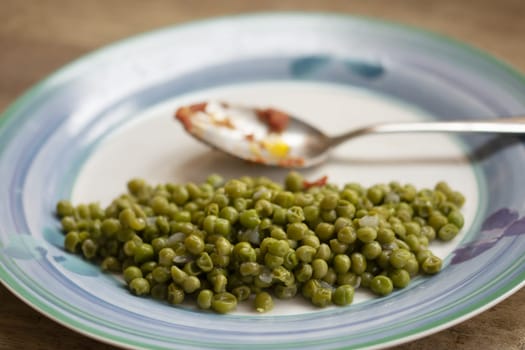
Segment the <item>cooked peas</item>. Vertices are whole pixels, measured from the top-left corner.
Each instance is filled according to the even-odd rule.
[[[190,295],[199,308],[224,313],[233,311],[239,302],[252,298],[257,312],[269,312],[273,307],[273,297],[288,299],[295,297],[298,291],[316,306],[352,304],[355,288],[367,288],[379,296],[390,294],[393,290],[407,287],[413,277],[420,273],[430,275],[440,272],[443,262],[429,250],[432,240],[448,241],[457,236],[464,223],[461,207],[465,197],[442,181],[432,191],[394,182],[365,187],[352,182],[340,188],[332,184],[305,181],[299,172],[291,172],[285,177],[283,186],[263,177],[243,177],[225,181],[220,175],[212,174],[202,183],[149,185],[144,179],[134,179],[128,182],[128,193],[117,197],[104,209],[97,203],[74,205],[66,199],[57,203],[56,214],[60,217],[65,249],[98,263],[104,271],[121,272],[132,294],[145,295],[177,305]]]
[[[458,233],[459,232],[459,228],[455,225],[448,223],[447,223],[440,228],[437,235],[441,240],[446,241],[452,240]]]
[[[236,297],[232,294],[227,292],[218,293],[213,296],[211,302],[211,308],[218,313],[227,313],[233,311],[237,306],[237,301]]]
[[[332,302],[337,305],[342,306],[351,304],[353,300],[354,294],[354,287],[351,287],[353,286],[347,284],[343,284],[343,285],[338,286],[334,291],[332,295]]]
[[[260,313],[267,312],[273,309],[274,304],[271,295],[267,292],[263,291],[258,293],[257,293],[254,300],[254,306],[256,311]]]
[[[143,277],[141,269],[135,266],[129,266],[123,271],[123,275],[124,279],[127,283],[130,283],[133,279]]]
[[[373,278],[370,282],[370,288],[375,294],[383,296],[390,294],[393,290],[393,283],[391,279],[386,276],[380,275],[378,275]]]
[[[316,306],[320,307],[324,307],[330,304],[332,300],[332,290],[327,288],[321,287],[314,291],[312,296],[311,299],[312,303]]]
[[[132,293],[139,296],[141,295],[145,295],[149,294],[150,290],[150,285],[148,281],[144,278],[139,277],[134,279],[130,282],[129,287]]]
[[[199,293],[197,297],[197,304],[199,308],[204,309],[210,309],[211,307],[212,300],[213,296],[213,292],[208,289],[204,289],[199,292]]]

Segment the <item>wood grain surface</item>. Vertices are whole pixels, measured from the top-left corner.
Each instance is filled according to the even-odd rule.
[[[525,72],[525,0],[324,0],[273,0],[265,1],[235,0],[224,1],[208,0],[193,1],[143,0],[0,0],[0,112],[29,87],[61,66],[97,48],[128,36],[161,27],[214,16],[261,11],[325,11],[370,16],[417,26],[456,38],[489,52]],[[481,314],[445,330],[418,340],[394,347],[398,350],[419,349],[466,349],[470,350],[491,349],[525,350],[525,288]],[[0,284],[0,349],[116,349],[70,330],[41,315],[19,300]]]

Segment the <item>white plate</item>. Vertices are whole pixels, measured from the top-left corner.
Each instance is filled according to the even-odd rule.
[[[375,348],[400,343],[435,332],[479,313],[517,290],[524,282],[525,221],[521,219],[525,197],[521,179],[525,166],[523,145],[517,137],[491,138],[486,136],[408,135],[371,136],[340,146],[325,165],[303,172],[312,179],[325,174],[334,183],[357,181],[366,185],[397,180],[426,188],[443,179],[466,194],[465,229],[454,241],[432,247],[445,261],[443,272],[431,278],[416,278],[409,287],[377,300],[360,291],[350,307],[318,309],[299,302],[280,302],[270,314],[255,315],[244,308],[229,316],[204,313],[187,306],[174,308],[159,302],[130,295],[119,278],[101,273],[96,266],[63,251],[63,237],[53,213],[56,200],[69,197],[75,202],[100,201],[104,204],[124,190],[127,179],[140,175],[152,182],[203,181],[211,171],[230,177],[263,174],[279,181],[287,171],[242,163],[204,147],[185,134],[173,120],[173,111],[180,105],[210,98],[282,108],[306,119],[331,134],[376,121],[488,117],[517,114],[525,110],[525,82],[518,73],[482,53],[442,37],[391,24],[335,15],[281,14],[224,18],[165,29],[118,43],[70,64],[35,87],[3,114],[0,132],[0,173],[5,185],[0,191],[0,276],[6,286],[36,309],[64,325],[102,341],[133,348],[341,348]]]

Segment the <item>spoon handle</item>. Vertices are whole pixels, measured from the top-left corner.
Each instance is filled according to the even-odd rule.
[[[390,122],[375,124],[356,129],[331,138],[331,146],[335,146],[350,139],[370,134],[385,133],[410,133],[415,132],[438,133],[444,132],[461,133],[496,133],[525,134],[525,116],[517,116],[513,117],[481,120],[467,120],[420,122]]]

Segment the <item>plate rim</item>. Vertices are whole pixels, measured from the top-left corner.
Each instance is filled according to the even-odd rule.
[[[93,66],[93,61],[111,55],[123,47],[132,46],[153,36],[165,34],[187,28],[218,24],[222,22],[256,19],[280,19],[291,17],[296,19],[333,18],[378,27],[385,29],[392,28],[411,35],[418,35],[443,44],[443,45],[455,47],[492,65],[505,71],[518,80],[525,86],[525,75],[509,63],[502,59],[475,46],[456,39],[450,36],[415,26],[389,20],[368,16],[327,12],[285,11],[269,11],[209,17],[200,19],[183,22],[135,34],[110,43],[84,54],[53,71],[35,83],[12,102],[0,114],[0,129],[5,127],[27,103],[47,89],[58,80],[65,78],[69,75],[73,75],[84,66]],[[15,296],[36,311],[50,319],[76,332],[105,343],[120,347],[129,346],[129,344],[98,335],[98,332],[92,333],[82,328],[76,328],[67,322],[68,315],[62,314],[64,319],[57,318],[35,297],[11,276],[3,264],[0,264],[0,283]],[[400,336],[396,335],[396,339],[371,345],[372,348],[396,345],[422,338],[453,326],[485,311],[515,293],[525,285],[525,279],[516,278],[516,283],[509,287],[510,283],[497,291],[498,296],[485,303],[480,307],[473,307],[461,316],[452,320],[422,332],[410,332],[411,335]],[[519,275],[525,277],[525,271]]]

